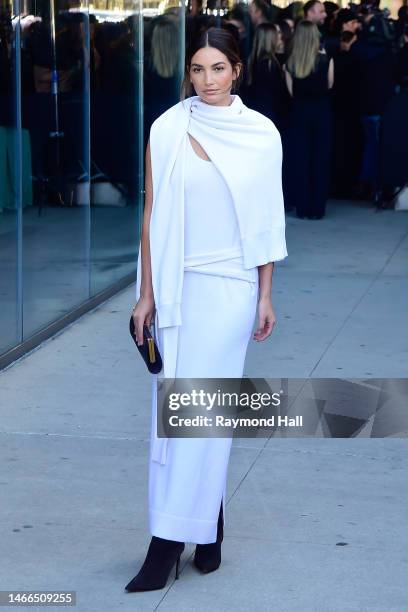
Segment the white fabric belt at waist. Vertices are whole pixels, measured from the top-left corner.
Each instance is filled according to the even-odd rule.
[[[204,253],[199,254],[187,255],[184,257],[184,261],[185,265],[189,266],[193,266],[203,264],[211,263],[219,261],[223,261],[237,258],[243,256],[243,252],[241,247],[234,247],[227,249]]]
[[[243,260],[242,249],[240,247],[233,249],[228,249],[224,251],[218,251],[213,253],[209,253],[185,256],[184,261],[184,270],[225,277],[234,278],[252,283],[256,283],[258,279],[258,273],[257,268],[244,269],[243,264]]]

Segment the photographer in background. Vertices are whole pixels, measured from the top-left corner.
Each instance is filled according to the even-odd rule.
[[[357,41],[357,36],[361,29],[361,23],[355,10],[345,8],[338,11],[337,15],[334,22],[332,35],[327,37],[324,42],[325,49],[329,56],[332,57],[341,50],[341,37],[344,32],[349,32],[355,35],[353,42]]]
[[[364,3],[358,9],[362,25],[362,29],[357,41],[352,46],[351,52],[357,63],[360,75],[359,84],[359,108],[364,134],[364,144],[360,180],[361,196],[370,198],[375,197],[379,187],[379,155],[381,118],[389,101],[395,92],[396,74],[396,46],[394,22],[389,19],[389,12],[379,10],[379,1]]]

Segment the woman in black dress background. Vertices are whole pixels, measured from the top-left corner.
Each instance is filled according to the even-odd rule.
[[[288,89],[293,99],[291,113],[289,169],[290,183],[287,195],[291,205],[295,207],[298,218],[321,219],[325,213],[329,182],[331,142],[331,108],[330,91],[334,81],[333,60],[328,58],[327,54],[320,49],[320,38],[318,28],[311,22],[302,19],[296,28],[291,53],[285,66],[285,72]]]
[[[288,95],[282,68],[276,55],[281,52],[282,42],[280,30],[276,25],[269,23],[262,23],[256,28],[251,53],[248,60],[246,89],[244,102],[251,108],[263,114],[273,121],[280,132],[282,132],[287,121]]]

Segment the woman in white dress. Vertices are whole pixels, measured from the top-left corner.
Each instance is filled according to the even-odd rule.
[[[183,92],[194,86],[196,95],[185,98],[162,114],[152,125],[146,152],[146,194],[142,234],[139,250],[136,296],[137,302],[133,309],[137,343],[143,342],[142,325],[152,325],[163,360],[163,372],[152,377],[152,415],[149,466],[149,523],[152,537],[145,560],[139,572],[125,587],[127,591],[142,591],[163,588],[175,563],[177,578],[181,554],[187,542],[197,543],[193,564],[205,574],[220,566],[225,512],[226,479],[232,438],[157,438],[157,387],[159,378],[242,378],[247,348],[257,313],[258,323],[253,339],[263,342],[271,333],[276,321],[271,298],[273,262],[286,257],[285,222],[281,181],[282,149],[278,131],[269,119],[245,106],[237,94],[233,95],[242,77],[239,54],[234,37],[225,29],[211,28],[196,39],[187,54]]]

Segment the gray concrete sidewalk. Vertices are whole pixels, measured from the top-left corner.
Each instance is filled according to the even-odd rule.
[[[408,535],[407,446],[406,439],[235,439],[231,455],[222,566],[213,574],[201,575],[192,566],[193,545],[189,544],[183,554],[180,580],[174,582],[174,571],[165,590],[130,594],[123,587],[139,570],[150,540],[147,518],[147,460],[150,420],[150,380],[126,329],[134,296],[134,285],[91,312],[0,373],[1,411],[1,523],[0,590],[76,590],[78,611],[189,611],[272,610],[279,612],[405,612],[407,608]],[[272,335],[265,343],[250,342],[244,374],[257,377],[407,377],[408,347],[406,330],[408,258],[408,214],[385,211],[376,214],[366,203],[330,203],[327,218],[320,221],[299,220],[289,213],[287,220],[288,258],[276,265],[273,281],[273,300],[278,322]]]

